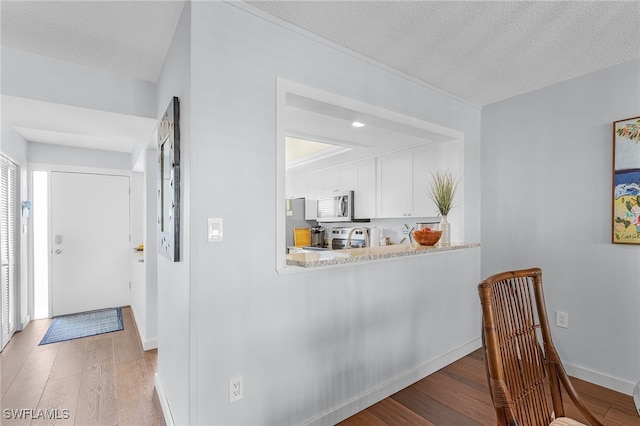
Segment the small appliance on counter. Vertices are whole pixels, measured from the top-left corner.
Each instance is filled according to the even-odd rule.
[[[331,248],[335,250],[340,249],[365,247],[366,241],[365,232],[369,232],[367,228],[339,227],[334,227],[331,231],[331,238],[332,244]],[[347,247],[347,241],[349,237],[351,233],[350,247]]]
[[[325,237],[326,233],[325,232],[325,227],[320,226],[310,228],[311,236],[311,240],[310,247],[318,247],[322,248],[326,247]]]
[[[381,246],[381,242],[382,230],[376,226],[375,226],[369,230],[370,238],[370,243],[371,247]]]

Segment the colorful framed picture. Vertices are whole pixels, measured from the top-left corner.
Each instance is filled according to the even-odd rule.
[[[614,145],[613,156],[613,181],[612,226],[612,243],[627,244],[640,244],[640,117],[635,117],[613,122],[613,141]]]

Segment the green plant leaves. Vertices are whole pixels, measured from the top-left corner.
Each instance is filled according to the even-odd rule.
[[[431,199],[436,205],[440,214],[443,216],[447,215],[454,206],[453,204],[458,184],[457,180],[450,171],[441,170],[434,173],[431,173],[432,179],[428,192],[428,194]]]

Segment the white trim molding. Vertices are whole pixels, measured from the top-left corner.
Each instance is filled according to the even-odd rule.
[[[159,400],[162,410],[165,422],[167,426],[175,426],[175,423],[173,419],[166,395],[162,387],[159,376],[156,372],[154,381]]]
[[[158,347],[158,344],[157,339],[146,340],[146,339],[142,341],[143,350],[146,351],[159,348]]]
[[[635,383],[619,378],[610,376],[571,364],[563,363],[568,375],[613,390],[627,395],[632,396]]]
[[[310,426],[330,424],[336,424],[405,388],[467,355],[481,347],[481,338],[477,338],[434,359],[425,363],[386,383],[369,391],[362,395],[332,410],[306,422],[305,425]]]

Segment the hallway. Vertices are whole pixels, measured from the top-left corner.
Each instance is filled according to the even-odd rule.
[[[38,345],[52,320],[31,321],[24,331],[16,333],[0,356],[2,424],[51,424],[51,420],[42,417],[53,416],[56,424],[95,425],[165,425],[159,401],[154,388],[154,378],[157,362],[157,350],[143,352],[135,322],[130,307],[123,307],[122,312],[125,330],[84,338],[40,346]]]

